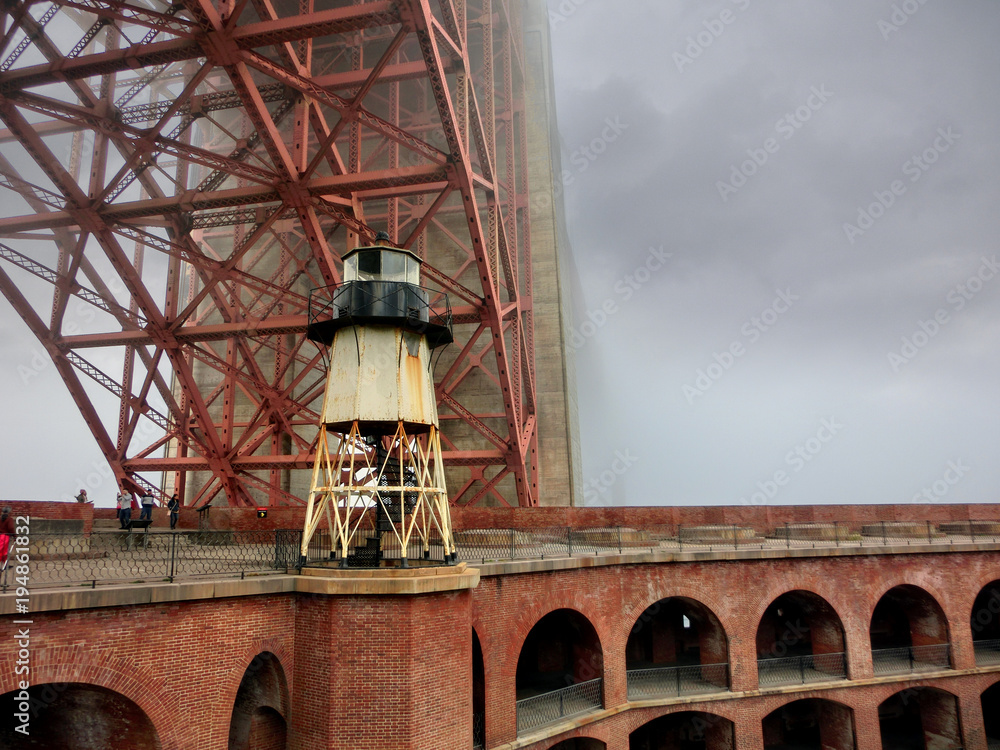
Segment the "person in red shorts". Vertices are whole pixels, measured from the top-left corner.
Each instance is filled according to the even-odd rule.
[[[15,521],[11,514],[11,507],[5,507],[0,514],[0,559],[2,559],[2,565],[0,565],[0,570],[6,569],[10,546],[11,539],[15,534]]]

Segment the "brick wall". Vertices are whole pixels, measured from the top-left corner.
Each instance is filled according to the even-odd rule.
[[[33,518],[83,521],[84,533],[89,534],[92,528],[95,510],[92,504],[88,503],[49,501],[0,501],[0,507],[12,507],[12,512],[15,516],[27,515]]]

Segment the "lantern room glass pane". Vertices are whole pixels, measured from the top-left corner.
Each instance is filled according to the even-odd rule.
[[[382,278],[387,281],[394,281],[401,282],[405,281],[405,260],[406,256],[402,253],[387,251],[382,251]]]
[[[358,278],[365,281],[372,280],[380,280],[382,277],[382,263],[381,252],[377,250],[365,250],[357,253],[358,263]]]
[[[358,280],[358,255],[353,255],[344,260],[344,282]]]
[[[419,286],[420,282],[420,262],[416,259],[406,255],[406,282],[412,284]]]

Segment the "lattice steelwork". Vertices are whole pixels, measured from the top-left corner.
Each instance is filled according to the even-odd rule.
[[[425,278],[454,302],[456,344],[436,368],[448,487],[454,503],[536,504],[536,442],[523,62],[519,5],[513,0],[355,0],[130,0],[4,1],[0,45],[0,177],[0,288],[50,355],[119,481],[179,493],[185,504],[299,504],[308,491],[325,372],[320,351],[304,338],[309,290],[340,282],[341,255],[382,231],[426,260]]]

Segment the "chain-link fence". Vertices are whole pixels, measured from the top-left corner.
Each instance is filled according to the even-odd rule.
[[[236,531],[192,531],[156,532],[135,530],[131,531],[95,531],[89,534],[32,533],[29,537],[29,579],[31,588],[54,586],[133,582],[171,581],[179,578],[210,577],[241,577],[285,572],[297,562],[301,532],[285,530]],[[5,591],[14,584],[15,568],[11,563],[0,576],[0,590]]]
[[[758,680],[760,686],[775,686],[846,679],[846,661],[844,652],[806,655],[795,657],[769,658],[758,660]]]
[[[599,708],[602,704],[602,679],[598,678],[516,701],[517,723],[517,733],[522,734],[532,729]]]
[[[975,640],[973,644],[974,648],[975,658],[977,666],[994,666],[1000,664],[1000,640],[994,639],[986,640]]]
[[[639,700],[677,697],[688,695],[725,692],[729,687],[728,664],[701,664],[699,665],[663,667],[627,670],[627,695],[629,700]]]
[[[885,675],[912,672],[936,671],[950,669],[950,644],[932,644],[928,645],[882,649],[876,649],[872,651],[873,668],[875,675]]]

